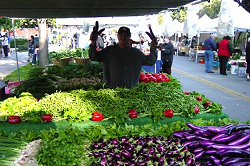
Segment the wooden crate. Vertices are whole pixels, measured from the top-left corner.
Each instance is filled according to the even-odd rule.
[[[88,58],[78,58],[76,57],[74,58],[76,63],[80,65],[84,65],[90,63],[90,59]]]

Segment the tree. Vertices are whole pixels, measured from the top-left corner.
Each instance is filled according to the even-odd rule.
[[[31,19],[15,19],[14,23],[14,27],[17,29],[18,28],[33,28],[38,27],[37,19],[33,18]],[[0,28],[10,31],[12,30],[12,20],[9,18],[0,18],[0,25],[2,25],[2,27]],[[47,27],[55,27],[56,25],[56,19],[52,18],[48,18],[47,17],[46,22]]]
[[[201,17],[202,16],[205,14],[212,19],[217,18],[220,11],[221,1],[222,0],[212,0],[209,2],[203,2],[202,5],[203,6],[200,12],[199,11]]]
[[[174,12],[170,15],[174,21],[176,19],[180,22],[184,22],[186,20],[187,16],[187,12],[188,8],[186,7],[182,7],[178,8],[179,9],[172,11]]]
[[[5,30],[9,30],[9,32],[12,28],[12,20],[8,18],[0,18],[0,30],[4,29]]]

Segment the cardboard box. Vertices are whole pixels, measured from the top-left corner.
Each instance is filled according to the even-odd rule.
[[[184,46],[186,47],[182,46],[180,48],[181,53],[182,52],[189,52],[190,48],[191,47]]]

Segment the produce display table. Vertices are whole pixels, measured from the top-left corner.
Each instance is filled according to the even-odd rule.
[[[34,130],[39,131],[44,129],[46,130],[50,130],[50,128],[61,130],[67,129],[69,125],[71,125],[77,127],[81,130],[88,127],[98,125],[107,126],[112,124],[115,123],[111,120],[96,121],[88,120],[90,121],[74,123],[70,123],[66,121],[53,122],[53,121],[49,123],[28,123],[24,122],[16,124],[2,123],[0,123],[0,128],[4,131],[9,134],[11,133],[18,132],[25,129],[28,130]],[[228,115],[223,112],[219,115],[209,113],[201,114],[197,114],[195,117],[191,118],[184,117],[180,116],[174,116],[171,118],[165,118],[161,120],[158,122],[153,122],[153,120],[152,119],[147,117],[131,119],[125,122],[128,125],[137,125],[142,126],[147,124],[151,124],[155,127],[162,125],[168,125],[174,122],[180,121],[183,122],[185,121],[188,122],[194,119],[211,120],[218,121],[219,119],[228,118]]]
[[[195,60],[196,64],[198,61],[198,57],[204,57],[205,55],[204,54],[205,50],[197,50],[191,49],[190,54],[190,58],[191,60]]]
[[[161,69],[161,67],[163,63],[161,60],[157,60],[155,65],[151,66],[143,66],[145,65],[142,66],[143,70],[145,70],[147,72],[155,73],[159,73]]]

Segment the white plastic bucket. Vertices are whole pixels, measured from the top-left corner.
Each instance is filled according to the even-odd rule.
[[[238,70],[238,76],[245,77],[246,75],[246,68],[244,67],[239,67]]]
[[[231,74],[237,74],[238,72],[238,66],[236,65],[231,65]]]

